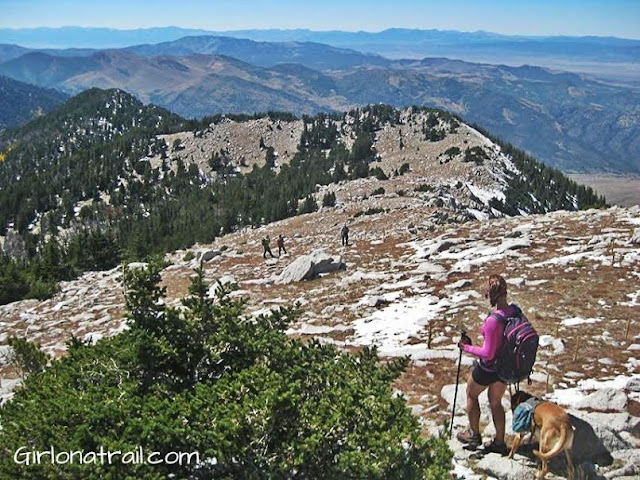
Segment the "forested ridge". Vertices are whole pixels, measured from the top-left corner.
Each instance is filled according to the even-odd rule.
[[[249,116],[218,116],[197,120],[186,120],[154,105],[146,106],[124,91],[91,89],[66,102],[60,108],[27,124],[4,133],[0,139],[0,149],[5,160],[0,163],[0,232],[13,238],[14,258],[0,256],[1,304],[25,297],[43,298],[55,291],[56,282],[88,269],[106,269],[117,265],[123,258],[133,260],[189,246],[196,242],[206,243],[241,226],[256,226],[318,209],[315,186],[373,175],[382,179],[387,177],[379,168],[369,168],[377,156],[374,145],[376,132],[384,126],[400,123],[399,110],[380,104],[341,114],[323,114],[302,118],[305,127],[292,162],[274,168],[273,150],[265,149],[266,162],[243,176],[222,151],[210,153],[211,174],[204,174],[196,165],[169,158],[173,147],[157,136],[187,130],[199,135],[212,123],[225,120],[245,121]],[[492,206],[505,214],[538,213],[560,208],[571,209],[604,204],[604,199],[508,145],[501,146],[524,176],[509,172],[509,185],[504,202],[495,201]],[[440,141],[448,132],[434,127],[441,122],[454,132],[461,119],[445,111],[414,107],[415,111],[430,112],[422,132],[431,141]],[[348,149],[339,138],[339,130],[349,116],[354,144]],[[466,151],[464,161],[483,162],[482,152]],[[269,113],[270,118],[289,120],[296,118],[285,113]],[[155,169],[148,158],[160,156],[161,164]]]
[[[24,123],[50,111],[65,101],[68,97],[67,95],[54,89],[38,87],[33,85],[17,81],[7,77],[0,75],[0,129],[13,126]]]

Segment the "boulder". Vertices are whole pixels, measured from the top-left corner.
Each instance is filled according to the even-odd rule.
[[[615,452],[612,454],[617,463],[622,465],[621,467],[609,471],[604,474],[605,478],[610,479],[618,479],[625,476],[636,478],[640,477],[640,451],[636,449],[629,449],[627,450],[622,450]]]
[[[575,430],[573,449],[573,456],[575,465],[585,462],[592,462],[602,466],[610,465],[613,461],[611,451],[627,448],[627,444],[621,439],[617,433],[612,430],[606,425],[600,424],[596,417],[585,412],[575,411],[570,411],[569,415]]]
[[[640,417],[633,416],[626,412],[618,413],[586,412],[570,410],[570,412],[593,425],[603,425],[616,432],[627,432],[636,434],[640,436]]]
[[[327,273],[346,268],[346,264],[343,262],[341,257],[334,257],[327,254],[322,250],[314,250],[311,254],[300,256],[285,268],[277,278],[275,283],[282,284],[312,279],[321,274]]]
[[[632,377],[628,382],[625,388],[628,392],[640,392],[640,377]]]
[[[127,269],[130,270],[138,270],[145,269],[148,267],[148,263],[144,262],[132,262],[128,264],[127,265]]]
[[[537,469],[534,462],[527,462],[523,464],[520,458],[510,460],[498,454],[490,453],[485,456],[477,463],[476,468],[491,477],[498,478],[502,480],[513,480],[530,479],[534,478]]]
[[[26,244],[24,240],[20,234],[16,232],[12,229],[8,229],[1,245],[0,251],[4,252],[7,256],[15,258],[23,258],[26,254]]]
[[[610,471],[605,474],[605,478],[618,479],[625,476],[636,478],[640,478],[640,450],[634,449],[627,450],[622,450],[615,452],[612,454],[617,463],[622,463],[623,467]]]
[[[228,275],[224,275],[218,279],[219,282],[224,285],[231,285],[233,286],[238,284],[236,279],[232,276]]]
[[[375,296],[373,297],[369,297],[365,300],[366,304],[370,307],[375,308],[382,306],[383,306],[389,303],[384,297],[379,296]]]
[[[561,339],[548,335],[541,335],[539,339],[539,347],[544,348],[546,353],[550,355],[556,355],[564,353],[565,349],[564,343]],[[547,349],[546,347],[551,347],[551,349]],[[552,349],[554,351],[549,351]]]
[[[453,290],[454,289],[460,289],[468,287],[473,284],[473,280],[469,279],[462,279],[458,281],[451,284],[446,285],[445,288]]]
[[[305,255],[299,257],[286,267],[277,278],[276,283],[281,284],[287,284],[312,278],[314,265],[310,257]]]
[[[198,257],[200,257],[203,262],[207,262],[214,258],[218,256],[222,253],[220,250],[216,249],[211,249],[201,252],[201,254],[199,251]]]
[[[327,273],[346,268],[346,266],[340,257],[333,257],[327,254],[322,249],[311,251],[310,258],[313,264],[314,276],[320,274]]]
[[[1,345],[0,348],[0,366],[4,366],[9,364],[12,357],[13,351],[12,347],[8,345]]]
[[[13,396],[13,392],[15,388],[22,384],[22,379],[16,379],[0,378],[0,406],[5,400],[9,400]]]
[[[453,247],[454,243],[448,240],[442,240],[434,247],[434,251],[438,253],[444,252],[448,250],[452,247]],[[445,217],[446,219],[446,215],[445,213]]]
[[[623,391],[611,388],[604,388],[588,395],[588,396],[576,403],[575,407],[579,409],[589,409],[597,411],[613,411],[620,412],[624,411],[627,405],[628,401],[627,395]]]

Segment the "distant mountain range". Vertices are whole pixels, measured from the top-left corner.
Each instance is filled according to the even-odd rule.
[[[156,44],[142,44],[119,49],[33,49],[12,45],[0,45],[0,63],[8,62],[27,54],[37,54],[64,58],[91,57],[101,52],[114,50],[134,53],[148,57],[165,55],[182,56],[195,54],[224,55],[235,58],[254,65],[268,67],[283,63],[295,63],[319,70],[345,68],[361,65],[373,65],[388,66],[391,61],[379,55],[362,53],[354,50],[334,47],[318,43],[308,42],[261,42],[221,36],[191,36]],[[67,64],[77,61],[67,60]]]
[[[147,103],[155,103],[185,117],[200,117],[221,113],[250,113],[273,110],[312,114],[322,111],[339,111],[370,103],[384,103],[396,106],[422,105],[448,109],[479,125],[550,164],[566,171],[604,170],[626,172],[640,172],[640,93],[636,89],[605,84],[568,73],[555,73],[542,68],[483,65],[444,59],[396,60],[310,42],[270,43],[220,37],[188,37],[155,45],[141,45],[119,50],[84,52],[84,56],[31,51],[0,65],[0,73],[20,81],[75,94],[92,87],[124,89]],[[17,52],[6,45],[0,52]]]
[[[534,36],[510,36],[481,31],[471,32],[393,28],[378,32],[313,31],[308,29],[212,31],[171,27],[124,30],[97,28],[63,27],[65,28],[0,29],[0,44],[16,44],[37,49],[80,47],[76,52],[86,49],[120,48],[143,44],[154,44],[173,41],[186,36],[223,36],[270,42],[313,42],[397,58],[445,57],[467,61],[518,66],[526,64],[590,74],[609,80],[628,82],[637,85],[640,81],[640,41],[610,37]]]

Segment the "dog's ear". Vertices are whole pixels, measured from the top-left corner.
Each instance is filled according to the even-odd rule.
[[[511,410],[514,411],[521,402],[521,391],[517,391],[511,395]]]
[[[516,409],[518,405],[522,403],[527,401],[528,399],[532,398],[532,395],[524,391],[520,390],[517,391],[511,395],[511,407],[512,411]]]

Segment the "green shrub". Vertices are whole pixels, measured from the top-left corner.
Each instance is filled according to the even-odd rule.
[[[452,158],[460,154],[462,152],[461,151],[458,147],[454,146],[455,147],[451,147],[444,152],[444,155],[451,159]]]
[[[381,208],[370,208],[365,211],[361,211],[355,214],[354,217],[356,218],[365,215],[372,215],[380,213],[383,213],[385,210]]]
[[[399,173],[399,175],[403,175],[408,172],[410,171],[410,167],[409,163],[403,163],[400,168]]]
[[[355,354],[344,353],[331,346],[291,339],[284,332],[301,313],[295,308],[283,308],[255,318],[244,316],[243,301],[230,299],[225,288],[219,284],[215,300],[208,297],[209,286],[204,282],[202,269],[197,269],[187,297],[179,308],[166,305],[158,266],[151,263],[148,269],[124,269],[128,330],[90,346],[73,339],[68,346],[68,357],[54,361],[46,371],[30,375],[11,401],[0,407],[0,478],[133,478],[146,479],[177,478],[291,478],[295,478],[447,479],[451,468],[451,454],[444,438],[424,438],[403,397],[394,396],[391,384],[408,365],[408,357],[380,362],[375,351],[366,348]],[[27,466],[14,462],[14,453],[20,445],[34,451],[97,451],[101,445],[108,450],[134,451],[140,446],[147,452],[199,452],[200,464],[121,464],[40,463]]]
[[[370,174],[371,175],[375,176],[378,180],[386,180],[389,178],[388,177],[380,167],[375,167],[377,168],[371,169]]]
[[[431,192],[435,191],[435,189],[432,185],[428,184],[422,184],[414,188],[414,191],[419,192]]]
[[[328,193],[323,196],[322,206],[327,207],[331,207],[335,206],[336,202],[336,198],[335,193],[331,192]]]
[[[8,345],[12,348],[8,359],[8,363],[17,370],[23,380],[29,375],[35,373],[42,372],[47,364],[48,357],[41,349],[40,344],[34,343],[22,338],[11,336],[8,340]]]

